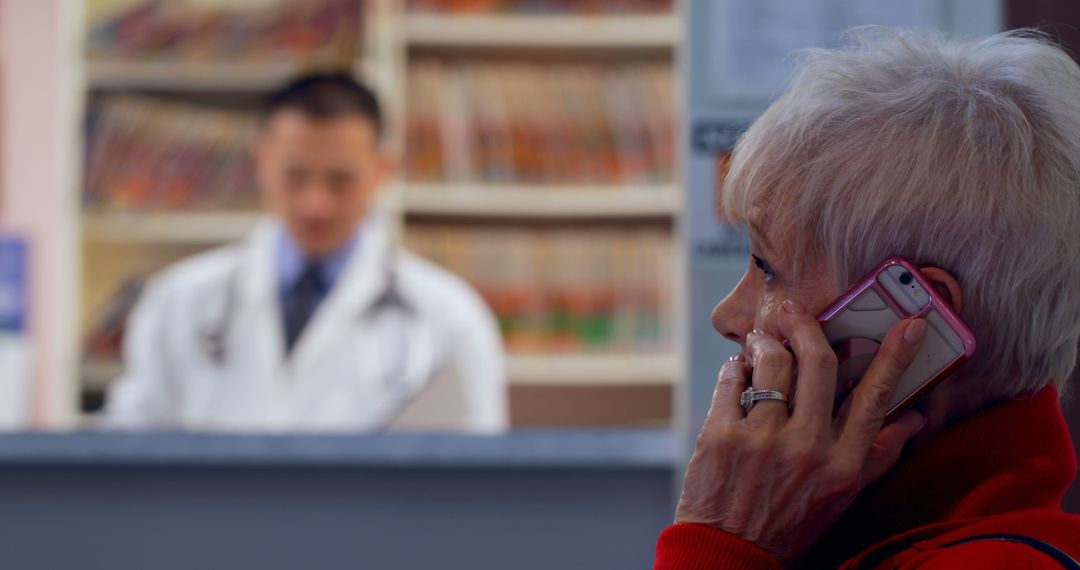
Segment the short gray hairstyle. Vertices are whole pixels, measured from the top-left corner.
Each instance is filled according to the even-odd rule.
[[[1055,381],[1062,390],[1076,363],[1080,323],[1080,69],[1064,52],[1034,31],[1008,32],[973,41],[951,41],[939,35],[874,27],[853,30],[848,44],[838,49],[813,49],[800,53],[790,89],[759,117],[736,145],[720,199],[721,214],[730,222],[745,222],[760,234],[766,224],[772,236],[781,236],[799,264],[822,260],[843,289],[890,256],[898,255],[951,272],[961,284],[964,301],[961,315],[977,337],[978,353],[956,375],[975,379],[990,397],[1022,397]]]

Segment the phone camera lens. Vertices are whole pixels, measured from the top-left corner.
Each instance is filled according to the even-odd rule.
[[[904,272],[899,277],[900,282],[904,285],[909,285],[913,281],[913,277],[910,273]]]

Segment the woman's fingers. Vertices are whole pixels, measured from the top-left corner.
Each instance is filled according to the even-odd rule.
[[[915,410],[905,410],[892,422],[881,429],[869,447],[863,469],[862,482],[864,486],[871,485],[893,468],[899,460],[905,444],[921,430],[927,419]]]
[[[837,378],[837,359],[819,323],[795,301],[787,301],[778,321],[779,329],[791,344],[798,367],[798,375],[793,396],[792,423],[799,431],[812,430],[824,432],[830,429]]]
[[[790,398],[792,383],[792,368],[793,358],[784,345],[776,337],[760,331],[753,331],[747,337],[747,347],[750,353],[752,372],[751,384],[755,390],[775,390]],[[757,402],[746,416],[749,424],[780,426],[789,418],[788,403],[778,400],[763,400]]]
[[[881,431],[884,418],[891,407],[897,385],[920,348],[927,324],[923,319],[908,319],[900,322],[891,329],[861,380],[851,395],[851,403],[840,433],[839,446],[844,453],[850,453],[852,459],[865,458],[868,449]]]
[[[715,421],[721,423],[729,423],[743,419],[745,412],[740,403],[740,395],[747,386],[747,379],[746,364],[741,355],[737,354],[731,358],[721,367],[706,423]]]

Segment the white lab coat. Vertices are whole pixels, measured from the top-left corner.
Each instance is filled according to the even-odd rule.
[[[282,320],[274,262],[280,223],[265,219],[244,242],[207,252],[176,264],[151,282],[131,317],[124,347],[126,372],[108,393],[105,424],[120,428],[175,428],[241,431],[425,429],[494,432],[504,429],[508,420],[502,344],[492,315],[479,296],[463,281],[424,260],[392,246],[385,224],[377,215],[365,222],[358,244],[339,279],[310,320],[288,359],[284,353]]]

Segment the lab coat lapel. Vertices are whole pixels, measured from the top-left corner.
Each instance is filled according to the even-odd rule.
[[[349,342],[355,343],[360,322],[385,288],[390,251],[389,237],[384,224],[377,214],[366,220],[359,235],[359,240],[342,274],[307,326],[294,349],[290,370],[296,382],[310,385],[323,382],[320,376],[341,376],[337,374],[328,375],[317,373],[328,352],[340,348],[349,351]],[[340,377],[324,379],[330,382],[341,382]]]
[[[227,366],[230,376],[215,384],[215,388],[220,392],[217,399],[222,407],[211,415],[216,418],[227,418],[242,424],[246,422],[264,426],[277,425],[284,417],[280,402],[283,384],[284,362],[283,337],[274,266],[276,244],[281,227],[277,220],[267,217],[259,223],[242,243],[234,277],[238,292],[234,314],[229,325]]]
[[[258,360],[267,364],[266,371],[280,369],[284,359],[283,334],[278,296],[275,263],[275,254],[281,226],[276,220],[267,218],[256,227],[249,238],[240,275],[242,286],[243,309],[245,309],[245,319],[250,319],[253,324],[254,342],[252,347]]]
[[[244,317],[258,319],[259,330],[265,332],[259,335],[259,341],[253,348],[265,355],[275,354],[274,361],[279,365],[283,355],[283,335],[278,297],[275,263],[275,255],[279,233],[283,230],[279,223],[271,218],[266,218],[257,225],[247,240],[242,265],[239,269],[242,295],[242,308],[253,310],[253,314]]]

